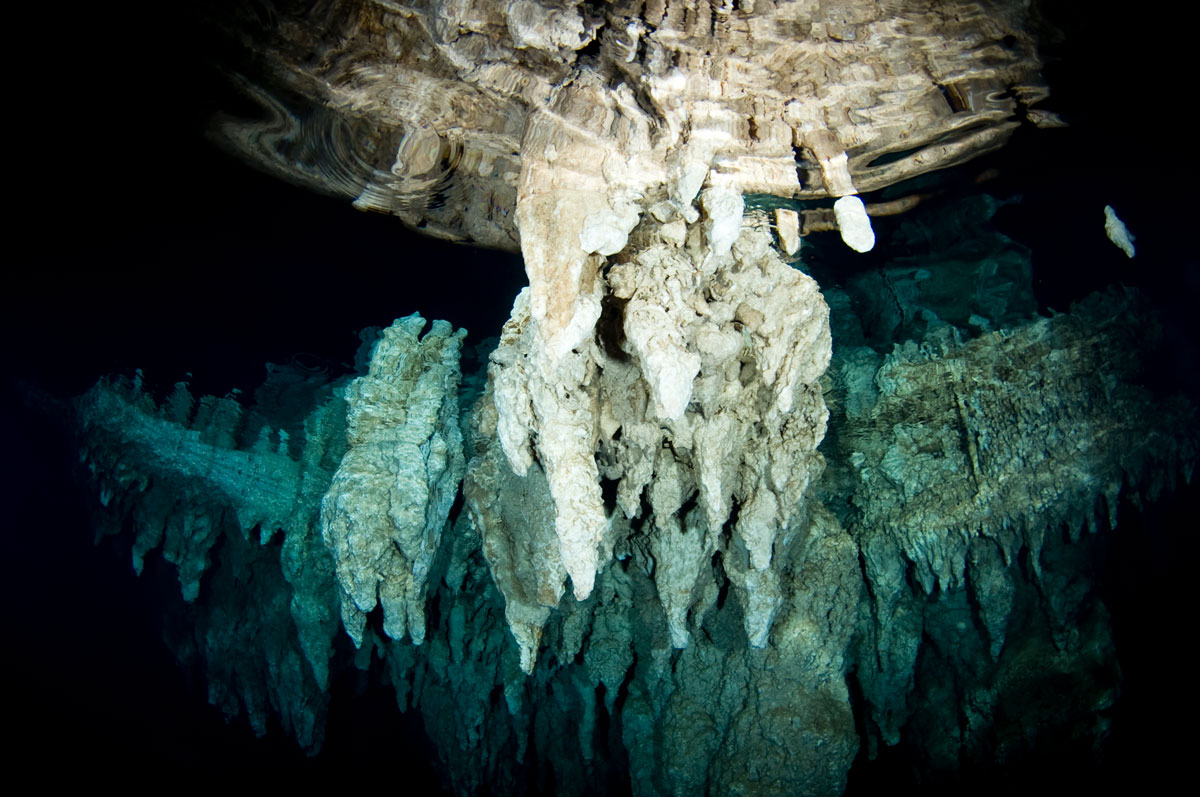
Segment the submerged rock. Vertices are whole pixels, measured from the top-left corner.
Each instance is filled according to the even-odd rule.
[[[528,277],[483,374],[460,374],[461,331],[411,315],[388,328],[354,380],[275,370],[253,400],[191,396],[184,385],[159,402],[138,382],[104,381],[75,403],[80,438],[109,531],[132,525],[135,568],[157,549],[176,566],[191,625],[172,640],[180,659],[203,661],[211,700],[261,733],[273,711],[307,751],[317,752],[333,674],[359,668],[390,680],[401,711],[419,710],[448,786],[456,792],[839,794],[855,759],[901,743],[916,748],[922,773],[1015,757],[1039,743],[1023,726],[1099,745],[1120,686],[1107,614],[1088,564],[1094,533],[1114,526],[1119,495],[1154,495],[1195,465],[1195,407],[1139,386],[1138,362],[1155,346],[1153,313],[1132,293],[1095,294],[1066,314],[1036,318],[1028,251],[983,228],[997,203],[981,194],[877,237],[870,218],[917,207],[918,195],[865,205],[858,196],[1002,146],[1017,124],[1012,115],[1043,98],[1026,3],[836,2],[464,2],[339,3],[243,21],[268,70],[242,87],[273,114],[270,122],[218,124],[224,143],[264,169],[446,238],[521,251]],[[940,261],[916,253],[823,287],[803,271],[808,236],[836,228],[856,253],[926,238],[944,244]]]

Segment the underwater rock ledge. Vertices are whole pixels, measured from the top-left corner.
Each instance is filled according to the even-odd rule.
[[[1095,294],[1067,313],[964,340],[943,328],[886,356],[854,345],[835,350],[824,395],[831,409],[825,469],[772,561],[778,603],[763,644],[755,646],[732,549],[694,553],[681,581],[674,535],[705,540],[705,512],[694,482],[675,526],[655,520],[664,487],[651,487],[642,513],[627,517],[617,497],[606,509],[613,554],[584,601],[564,594],[550,486],[536,461],[522,477],[510,468],[496,438],[496,410],[489,389],[458,417],[458,337],[444,324],[419,337],[421,318],[400,319],[375,350],[370,373],[393,373],[406,387],[371,388],[274,367],[253,401],[190,396],[184,384],[157,401],[138,380],[104,380],[76,402],[82,456],[95,480],[101,534],[132,525],[135,568],[157,549],[178,569],[182,596],[196,608],[194,638],[178,653],[203,660],[211,700],[232,718],[244,712],[260,734],[273,711],[303,747],[318,752],[331,672],[353,667],[386,673],[402,710],[419,710],[453,792],[525,789],[531,770],[573,793],[624,780],[635,794],[693,793],[706,790],[810,794],[840,793],[860,746],[921,745],[929,771],[952,771],[964,762],[1019,757],[1029,744],[1013,721],[1100,741],[1120,686],[1107,614],[1089,574],[1087,540],[1110,529],[1121,492],[1152,498],[1190,472],[1196,456],[1195,410],[1181,398],[1156,398],[1134,381],[1139,359],[1153,342],[1151,313],[1132,293]],[[428,479],[404,513],[393,500],[391,534],[412,514],[438,526],[410,571],[423,577],[425,639],[390,638],[388,624],[362,623],[357,654],[339,654],[338,537],[320,534],[330,521],[321,501],[367,489],[374,479],[331,487],[347,456],[347,419],[387,411],[390,446],[467,463],[464,512],[448,505],[464,471],[426,464],[383,479]],[[1072,686],[1048,704],[1026,706],[1019,697],[1040,682],[1070,674]],[[655,472],[679,472],[669,461]]]

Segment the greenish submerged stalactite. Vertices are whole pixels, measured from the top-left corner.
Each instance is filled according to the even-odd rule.
[[[178,655],[203,661],[211,700],[232,717],[244,711],[261,734],[269,711],[311,752],[319,750],[330,668],[381,666],[395,687],[401,710],[420,710],[451,789],[466,794],[484,784],[503,791],[526,782],[529,755],[563,791],[588,792],[617,777],[642,794],[722,791],[823,794],[840,790],[859,747],[920,740],[933,770],[951,770],[963,761],[1018,754],[1026,744],[1011,718],[1099,737],[1105,722],[1095,711],[1120,694],[1106,613],[1089,584],[1087,539],[1111,525],[1121,491],[1152,497],[1190,469],[1195,458],[1195,410],[1182,399],[1158,398],[1135,382],[1139,359],[1153,342],[1152,313],[1133,293],[1094,294],[1067,313],[968,338],[944,325],[886,355],[853,343],[835,349],[825,396],[831,410],[825,472],[789,544],[775,551],[780,600],[765,647],[749,645],[742,602],[728,597],[732,577],[722,554],[706,562],[683,608],[690,645],[674,648],[657,569],[663,566],[643,517],[610,516],[618,551],[587,600],[575,601],[552,575],[539,599],[521,569],[540,546],[553,548],[553,503],[537,464],[522,479],[508,469],[494,437],[495,411],[487,392],[463,418],[437,409],[457,404],[457,337],[439,325],[419,339],[420,320],[400,320],[371,360],[371,372],[405,374],[384,402],[404,430],[423,417],[419,439],[392,434],[394,449],[424,452],[464,438],[468,511],[449,513],[444,485],[412,505],[440,531],[423,567],[425,640],[390,639],[374,624],[361,625],[358,655],[337,657],[337,538],[320,535],[332,520],[321,496],[354,494],[352,482],[329,491],[346,459],[347,382],[308,384],[309,413],[283,412],[271,383],[295,376],[276,368],[254,404],[206,397],[194,406],[183,385],[158,402],[137,381],[103,381],[77,402],[82,446],[112,533],[131,521],[135,567],[156,549],[178,568],[182,594],[193,606],[194,633],[174,640]],[[528,676],[510,627],[526,621],[521,601],[539,607],[537,657]],[[1037,712],[1020,703],[1021,688],[1068,672],[1074,686]],[[514,548],[489,548],[479,529],[490,522],[541,530]],[[868,723],[856,728],[849,685],[864,699]],[[445,484],[437,469],[408,467],[407,473]]]

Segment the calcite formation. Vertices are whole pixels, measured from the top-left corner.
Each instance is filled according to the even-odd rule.
[[[436,321],[429,333],[419,337],[426,320],[416,315],[396,321],[375,345],[367,374],[351,382],[345,389],[347,450],[321,503],[321,534],[334,559],[341,591],[342,621],[356,644],[361,644],[367,613],[382,604],[385,634],[401,640],[407,632],[418,645],[425,638],[424,603],[427,579],[449,511],[457,493],[464,466],[458,416],[459,351],[465,331],[454,332],[448,322]]]
[[[614,519],[604,506],[601,483],[611,484],[616,508],[627,520],[638,520],[649,544],[675,647],[688,645],[687,617],[696,579],[720,548],[746,612],[746,629],[754,646],[763,647],[781,596],[771,563],[776,549],[789,545],[807,486],[820,475],[823,463],[816,449],[824,434],[827,413],[817,381],[830,358],[828,311],[813,281],[779,260],[766,229],[747,228],[719,257],[710,250],[712,231],[673,219],[643,223],[633,234],[643,244],[627,262],[612,264],[605,279],[609,310],[601,322],[602,335],[551,366],[538,359],[528,291],[522,292],[492,360],[489,398],[495,403],[497,439],[513,472],[525,478],[536,465],[553,501],[558,547],[548,547],[534,578],[562,571],[571,576],[576,598],[584,600],[614,551],[627,556],[630,541],[614,531]],[[485,547],[493,534],[524,535],[526,531],[481,519]],[[520,593],[542,596],[545,610],[557,604],[562,588],[537,589],[530,583]],[[741,507],[731,538],[719,541],[734,506]],[[517,632],[524,646],[536,643],[537,632]],[[532,668],[532,651],[524,650],[523,661]]]
[[[274,366],[248,413],[235,397],[193,399],[186,384],[180,382],[161,402],[145,389],[140,378],[102,381],[78,401],[83,434],[80,458],[100,484],[100,500],[111,512],[100,516],[96,534],[117,534],[129,520],[135,531],[132,555],[133,568],[140,573],[146,556],[157,548],[177,568],[183,600],[196,603],[193,636],[174,641],[180,659],[204,661],[211,700],[232,719],[244,711],[257,733],[265,733],[271,712],[281,716],[285,728],[306,748],[321,745],[334,637],[339,631],[336,584],[329,554],[320,540],[319,504],[345,451],[345,405],[324,378]],[[200,601],[200,579],[206,578],[220,599]]]
[[[809,0],[720,3],[695,0],[538,1],[424,0],[407,4],[340,0],[311,10],[303,5],[221,21],[238,47],[253,44],[260,82],[241,81],[272,117],[266,122],[223,121],[216,127],[219,140],[263,168],[308,186],[352,199],[361,207],[390,212],[427,234],[523,251],[530,271],[533,315],[546,327],[541,334],[561,352],[597,310],[579,295],[600,256],[616,253],[657,187],[682,214],[696,214],[693,201],[704,186],[806,200],[830,200],[862,194],[965,160],[1002,145],[1022,117],[1049,124],[1054,116],[1031,106],[1046,96],[1025,1]],[[553,247],[583,233],[579,247]]]
[[[717,549],[717,537],[736,503],[740,516],[727,554],[753,645],[763,646],[780,597],[771,564],[776,538],[785,543],[806,487],[821,469],[815,452],[826,422],[816,382],[829,358],[824,305],[815,287],[771,255],[766,232],[743,235],[744,195],[765,194],[793,200],[833,199],[833,218],[847,245],[860,252],[875,245],[868,212],[858,194],[961,161],[1004,142],[1018,109],[1041,98],[1033,43],[1022,24],[1022,4],[829,2],[719,4],[715,3],[521,3],[336,4],[260,34],[275,82],[322,107],[309,129],[255,88],[277,117],[271,125],[222,125],[221,139],[264,167],[334,192],[353,195],[358,206],[392,211],[425,232],[492,245],[520,247],[529,280],[492,362],[498,438],[513,472],[524,477],[536,460],[553,500],[557,554],[579,600],[587,597],[616,544],[603,503],[602,479],[617,482],[617,504],[627,518],[641,517],[644,491],[651,503],[650,534],[670,597],[673,641],[686,644],[684,622],[694,570]],[[345,144],[297,157],[297,149],[326,135]],[[361,608],[374,606],[373,587],[347,589]],[[557,603],[557,587],[532,589],[543,605]],[[696,495],[700,514],[690,521],[679,510]],[[780,233],[796,248],[791,218]],[[527,649],[536,635],[527,629],[516,632]]]
[[[368,623],[354,661],[334,655],[340,587],[335,538],[321,539],[321,496],[355,495],[334,477],[351,461],[345,419],[362,413],[343,380],[309,387],[307,415],[278,408],[285,372],[276,368],[245,411],[220,413],[181,411],[180,390],[156,401],[139,384],[101,383],[77,403],[84,452],[113,531],[132,518],[139,562],[158,544],[179,569],[185,598],[195,577],[207,585],[192,637],[173,640],[180,658],[204,661],[211,700],[232,716],[244,710],[261,733],[272,710],[309,750],[319,747],[330,671],[382,659],[402,709],[420,710],[453,790],[469,794],[483,785],[517,788],[530,761],[562,787],[582,793],[625,782],[639,795],[731,790],[824,794],[839,791],[859,748],[909,741],[926,745],[934,768],[953,769],[962,759],[992,760],[997,735],[1019,752],[1026,722],[1098,739],[1119,683],[1104,609],[1089,588],[1088,541],[1112,523],[1119,491],[1150,497],[1193,468],[1197,449],[1195,408],[1180,398],[1157,398],[1136,384],[1137,360],[1152,341],[1149,311],[1132,294],[1095,295],[1072,312],[964,340],[947,324],[885,356],[856,339],[843,295],[829,292],[847,345],[835,348],[822,394],[829,407],[828,468],[803,471],[816,481],[776,526],[769,567],[758,571],[737,517],[713,537],[697,477],[704,463],[650,423],[654,463],[638,516],[622,511],[617,471],[610,472],[605,518],[615,560],[599,571],[587,600],[565,596],[554,496],[537,461],[518,477],[499,442],[494,378],[464,420],[463,512],[446,515],[420,598],[439,604],[419,647]],[[454,441],[456,420],[440,411],[453,400],[458,337],[441,325],[420,339],[420,320],[401,319],[370,366],[378,377],[407,372],[408,404],[390,406],[391,417],[441,417],[428,438]],[[764,489],[777,448],[813,465],[813,448],[785,440],[743,443],[742,462],[764,458],[765,478],[733,489]],[[1053,702],[1021,703],[1016,685],[1045,694],[1038,673],[1079,675]],[[219,555],[190,561],[173,553],[219,542]],[[778,392],[750,381],[768,415]],[[866,717],[856,725],[850,690],[861,694]],[[229,490],[229,474],[240,472],[254,489]],[[426,517],[443,511],[433,489],[427,491]],[[649,385],[641,385],[638,404],[652,413]],[[408,451],[401,424],[391,450]],[[448,471],[426,469],[432,487]],[[972,720],[962,727],[955,716],[967,706]],[[406,565],[397,580],[413,584]]]
[[[358,378],[261,389],[250,408],[231,398],[193,402],[185,387],[157,402],[137,385],[101,384],[77,404],[83,442],[109,513],[135,521],[134,564],[159,545],[178,567],[184,600],[194,601],[209,578],[212,606],[199,628],[215,701],[261,726],[270,704],[308,748],[316,749],[330,667],[384,667],[403,709],[419,708],[455,791],[516,790],[534,769],[565,793],[619,785],[640,794],[840,792],[859,747],[897,744],[906,731],[927,741],[935,769],[981,753],[1014,710],[998,685],[1031,678],[1029,660],[1096,675],[1030,720],[1098,737],[1093,710],[1116,688],[1103,607],[1091,592],[1062,586],[1083,568],[1079,530],[1111,524],[1121,487],[1152,493],[1195,460],[1194,407],[1135,387],[1149,312],[1128,295],[1097,296],[1063,317],[1031,319],[1028,253],[985,234],[987,273],[979,249],[947,255],[947,263],[895,263],[847,284],[862,309],[793,266],[806,235],[833,229],[858,253],[878,245],[870,216],[914,208],[918,199],[862,196],[1001,146],[1021,119],[1049,124],[1025,2],[839,1],[454,2],[335,2],[231,22],[226,31],[256,47],[255,72],[235,80],[271,114],[267,122],[220,121],[216,137],[262,168],[444,238],[521,251],[528,277],[488,363],[485,386],[460,415],[460,332],[410,316],[385,331]],[[995,203],[964,201],[961,231],[982,229]],[[358,651],[352,660],[335,656],[336,608]],[[939,271],[964,290],[924,291],[916,276]],[[252,570],[255,590],[238,592],[236,580]],[[1068,526],[1075,549],[1049,531]]]

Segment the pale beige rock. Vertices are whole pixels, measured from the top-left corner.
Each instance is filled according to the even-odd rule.
[[[626,261],[611,266],[604,282],[618,311],[598,329],[598,341],[572,352],[549,371],[540,359],[525,292],[518,299],[491,367],[498,442],[516,474],[528,473],[535,459],[544,465],[554,503],[559,552],[579,599],[588,596],[595,574],[607,565],[618,525],[603,512],[599,478],[616,481],[616,507],[627,519],[641,516],[643,494],[654,514],[646,519],[659,593],[674,646],[688,644],[688,613],[699,577],[718,548],[719,535],[736,501],[743,506],[726,556],[736,570],[735,588],[746,607],[747,631],[755,645],[764,645],[781,595],[771,564],[776,547],[789,542],[792,519],[801,509],[805,492],[824,464],[815,449],[824,435],[827,412],[816,382],[830,361],[829,314],[813,280],[779,261],[766,228],[745,226],[723,256],[709,247],[709,233],[726,234],[705,215],[690,226],[687,249],[664,243],[660,223],[647,220],[633,233]],[[514,626],[525,664],[532,633]],[[691,501],[697,509],[680,517],[681,508]]]
[[[249,88],[271,111],[271,122],[221,126],[226,143],[275,173],[396,215],[429,234],[522,251],[528,280],[490,365],[495,439],[514,478],[542,482],[552,502],[558,559],[549,551],[546,523],[521,531],[498,510],[477,509],[525,669],[531,668],[541,626],[566,570],[577,598],[586,598],[615,550],[628,551],[620,518],[637,519],[646,496],[654,516],[645,519],[672,644],[686,643],[690,574],[720,546],[754,646],[765,645],[782,597],[774,555],[789,545],[810,484],[824,465],[816,451],[828,417],[817,381],[829,362],[828,311],[813,281],[779,261],[766,226],[743,218],[746,194],[824,201],[848,245],[865,252],[875,241],[860,195],[1001,146],[1016,126],[1015,113],[1045,97],[1022,1],[837,0],[727,4],[668,2],[587,4],[573,0],[426,0],[407,5],[345,1],[262,27],[259,51],[288,95],[309,98],[316,110],[295,114],[259,88]],[[373,605],[372,576],[340,572],[353,608]],[[794,254],[799,244],[794,216],[776,216],[783,251]],[[616,512],[606,511],[600,480],[615,481]],[[716,542],[736,503],[741,511],[727,543]],[[546,573],[522,572],[522,556],[533,556]]]
[[[592,386],[597,374],[595,344],[586,345],[581,353],[573,351],[553,362],[547,357],[530,316],[529,289],[518,295],[510,321],[506,324],[500,347],[493,355],[490,371],[498,416],[497,427],[502,448],[516,475],[525,476],[536,455],[548,482],[556,506],[556,527],[562,563],[572,578],[574,592],[581,600],[589,595],[599,561],[597,550],[607,526],[600,493],[599,477],[595,461],[595,399]]]
[[[354,199],[360,207],[389,212],[429,234],[511,249],[526,246],[526,231],[514,213],[524,200],[568,187],[635,205],[648,187],[663,186],[682,215],[693,214],[692,202],[707,182],[736,192],[828,200],[873,191],[931,170],[952,166],[1003,144],[1015,127],[1019,109],[1036,121],[1053,116],[1030,106],[1046,97],[1025,1],[845,0],[742,3],[730,6],[691,1],[585,4],[581,0],[494,2],[487,0],[427,0],[404,4],[340,1],[306,10],[242,20],[234,35],[240,44],[250,35],[281,96],[309,98],[318,112],[295,113],[261,87],[245,86],[273,117],[267,122],[222,121],[217,134],[230,147],[269,171],[315,188]],[[587,178],[573,186],[572,169]],[[542,179],[544,170],[565,179]]]
[[[843,240],[850,248],[858,252],[870,251],[874,247],[875,237],[865,207],[858,196],[845,196],[838,199],[834,204],[834,211],[837,224]]]
[[[793,210],[781,208],[775,211],[776,228],[780,246],[783,252],[788,255],[793,255],[800,249],[800,226],[798,213]]]
[[[484,557],[505,602],[505,618],[519,649],[521,669],[527,674],[532,672],[544,625],[562,597],[567,573],[561,557],[555,527],[555,509],[546,478],[540,467],[532,463],[522,475],[517,475],[509,465],[500,446],[490,445],[470,462],[463,489],[466,509],[481,538]],[[495,440],[497,415],[493,398],[485,393],[472,417],[477,436],[490,441]]]
[[[1108,238],[1130,258],[1135,256],[1134,236],[1128,230],[1126,226],[1110,205],[1106,205],[1104,209],[1105,221],[1105,231]]]
[[[325,545],[332,554],[341,594],[343,624],[356,644],[361,644],[366,615],[379,603],[383,608],[385,634],[396,640],[409,634],[417,645],[425,636],[424,602],[427,578],[465,466],[458,420],[459,353],[465,330],[454,331],[446,321],[436,321],[428,334],[418,337],[426,322],[417,314],[401,319],[384,331],[372,355],[369,373],[346,386],[347,450],[321,503],[320,526]]]

